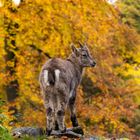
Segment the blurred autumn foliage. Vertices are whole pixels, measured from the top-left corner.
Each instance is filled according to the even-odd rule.
[[[8,101],[3,107],[4,112],[2,113],[9,116],[9,122],[2,124],[9,128],[20,126],[40,126],[45,128],[46,124],[45,115],[45,111],[43,106],[43,102],[39,87],[38,78],[41,67],[50,57],[57,57],[66,58],[71,52],[69,45],[72,43],[78,44],[78,41],[87,42],[94,58],[97,60],[97,67],[93,69],[90,68],[85,70],[82,82],[77,92],[77,113],[80,125],[84,128],[86,134],[93,134],[107,136],[123,136],[132,137],[135,133],[135,129],[132,124],[137,107],[140,103],[140,90],[139,85],[140,79],[140,58],[139,49],[140,45],[139,40],[139,34],[133,26],[130,26],[123,21],[121,16],[124,11],[118,11],[120,3],[119,3],[117,8],[107,3],[103,0],[23,0],[19,6],[15,6],[10,0],[3,0],[4,6],[0,8],[0,35],[0,99]],[[67,126],[71,125],[69,118],[69,114],[68,113],[66,118]]]

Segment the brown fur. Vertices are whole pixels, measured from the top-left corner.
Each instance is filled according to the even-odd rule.
[[[61,131],[65,131],[65,127],[64,120],[66,107],[68,106],[70,110],[71,115],[71,119],[73,126],[78,126],[78,123],[76,117],[75,101],[76,97],[76,90],[81,80],[84,66],[85,67],[91,67],[95,66],[95,61],[92,59],[86,46],[81,46],[81,48],[77,49],[72,44],[71,48],[72,46],[73,53],[65,60],[58,58],[53,58],[46,62],[42,68],[39,79],[41,88],[43,93],[44,100],[46,111],[47,109],[47,129],[49,132],[53,129],[55,129],[55,122],[57,122],[58,126]],[[44,84],[44,70],[48,70],[48,79],[49,85]],[[55,71],[57,68],[60,72],[59,77],[59,82],[56,82]]]

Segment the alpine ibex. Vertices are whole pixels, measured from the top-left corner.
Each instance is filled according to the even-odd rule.
[[[55,129],[56,129],[56,125],[60,131],[63,132],[66,130],[64,120],[65,114],[65,110],[67,106],[69,107],[71,115],[71,119],[73,127],[78,126],[78,122],[76,116],[75,104],[76,94],[76,90],[81,81],[83,70],[83,68],[88,67],[94,67],[96,64],[94,60],[92,58],[86,44],[82,45],[84,44],[78,43],[80,44],[80,48],[76,48],[73,44],[71,45],[72,51],[72,52],[69,57],[65,60],[58,58],[53,58],[48,60],[43,66],[40,75],[39,79],[42,92],[43,92],[44,102],[46,110],[47,118],[47,135],[50,135],[51,131]]]

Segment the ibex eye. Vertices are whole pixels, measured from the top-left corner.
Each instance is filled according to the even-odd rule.
[[[87,55],[85,54],[82,55],[83,57],[87,57]]]

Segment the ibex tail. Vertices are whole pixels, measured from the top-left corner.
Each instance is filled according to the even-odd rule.
[[[60,70],[58,69],[53,70],[49,69],[50,70],[44,70],[44,81],[47,86],[53,85],[53,86],[57,83],[59,82],[60,72]]]

